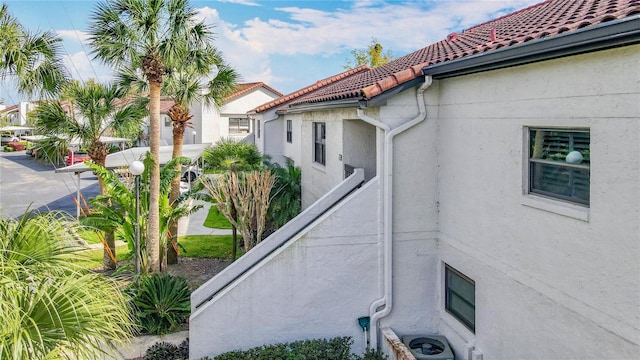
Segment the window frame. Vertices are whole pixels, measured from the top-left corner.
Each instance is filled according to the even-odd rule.
[[[587,133],[589,138],[588,149],[589,153],[591,143],[590,138],[591,132],[589,128],[581,127],[563,127],[527,126],[524,133],[526,141],[525,156],[526,164],[525,168],[524,187],[525,194],[550,200],[569,205],[588,209],[590,206],[590,191],[591,187],[590,166],[590,155],[588,160],[589,164],[572,164],[556,160],[552,160],[539,158],[533,158],[532,141],[535,131],[541,131],[565,133]],[[535,188],[536,164],[558,169],[556,171],[563,169],[567,171],[586,171],[588,184],[587,198],[586,200],[579,197],[569,196],[562,194],[558,192],[548,191],[539,187]],[[573,191],[575,191],[576,184],[572,183]]]
[[[313,129],[312,133],[313,137],[313,159],[314,163],[324,166],[326,166],[326,122],[313,122],[312,125]],[[320,132],[320,134],[317,133]]]
[[[261,122],[260,120],[256,120],[256,127],[257,129],[256,134],[258,139],[260,139],[261,135]]]
[[[469,330],[475,334],[476,320],[475,312],[476,306],[475,297],[475,281],[451,266],[445,263],[444,286],[444,305],[445,311],[461,323]],[[460,279],[473,286],[474,293],[473,303],[464,298],[461,294],[457,293],[455,289],[451,289],[449,286],[450,279],[448,274],[452,274],[456,276]],[[460,300],[473,308],[473,321],[471,322],[461,313],[456,309],[451,307],[452,293]]]
[[[286,120],[286,142],[288,143],[292,143],[292,120]]]
[[[250,122],[248,118],[236,117],[228,117],[228,135],[241,135],[250,133]],[[237,125],[232,125],[232,121],[237,121]],[[245,124],[241,124],[244,120]]]

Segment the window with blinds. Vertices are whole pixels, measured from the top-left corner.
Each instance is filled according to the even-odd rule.
[[[472,331],[475,332],[475,282],[458,271],[445,264],[445,309]]]
[[[582,205],[589,206],[590,194],[590,130],[543,129],[539,128],[529,128],[530,139],[529,156],[529,193],[550,197]]]
[[[249,132],[249,119],[247,118],[229,118],[229,133],[230,135],[237,134],[248,134]]]

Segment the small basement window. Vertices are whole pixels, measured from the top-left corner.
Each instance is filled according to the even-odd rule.
[[[551,129],[529,128],[529,181],[528,192],[534,194],[557,199],[588,207],[590,200],[590,130],[572,129]]]
[[[445,265],[445,310],[449,313],[473,332],[475,332],[475,282],[466,276],[448,265]]]

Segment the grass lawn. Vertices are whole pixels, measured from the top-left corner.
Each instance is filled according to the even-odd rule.
[[[77,257],[76,263],[82,267],[86,268],[90,270],[102,268],[104,252],[103,248],[99,248],[80,252]],[[129,250],[126,244],[116,247],[116,259],[120,261],[124,260],[129,252]]]
[[[180,256],[200,258],[213,258],[230,259],[232,254],[232,235],[226,235],[216,236],[212,235],[188,235],[177,238],[180,245]],[[239,248],[238,253],[238,257],[243,253]]]
[[[79,237],[86,241],[87,243],[92,244],[96,244],[101,243],[99,236],[100,231],[94,230],[90,228],[86,229],[78,232]]]
[[[231,229],[232,227],[230,223],[218,210],[216,206],[212,205],[205,220],[203,225],[208,228],[223,229]]]

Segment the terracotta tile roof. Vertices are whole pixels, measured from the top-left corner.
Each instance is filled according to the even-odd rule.
[[[234,92],[225,99],[225,103],[233,99],[241,96],[261,87],[263,87],[279,96],[285,95],[278,91],[273,88],[262,82],[254,82],[250,83],[246,83],[238,84]]]
[[[322,89],[337,82],[351,77],[356,74],[370,70],[368,66],[361,66],[318,81],[312,85],[306,87],[291,93],[253,109],[252,112],[256,112],[259,113],[280,105],[284,104],[308,95],[315,94]]]
[[[167,113],[175,103],[171,98],[161,98],[160,101],[160,113]]]
[[[18,109],[19,105],[16,104],[16,105],[7,106],[5,109],[1,110],[0,111],[0,112],[5,113],[7,113]]]
[[[460,33],[449,34],[447,38],[377,68],[361,72],[349,78],[325,86],[310,94],[288,104],[290,105],[315,103],[345,99],[357,99],[368,100],[406,82],[422,76],[421,69],[428,66],[512,46],[518,46],[535,39],[548,38],[564,33],[618,19],[640,14],[640,0],[549,0],[473,27]]]

